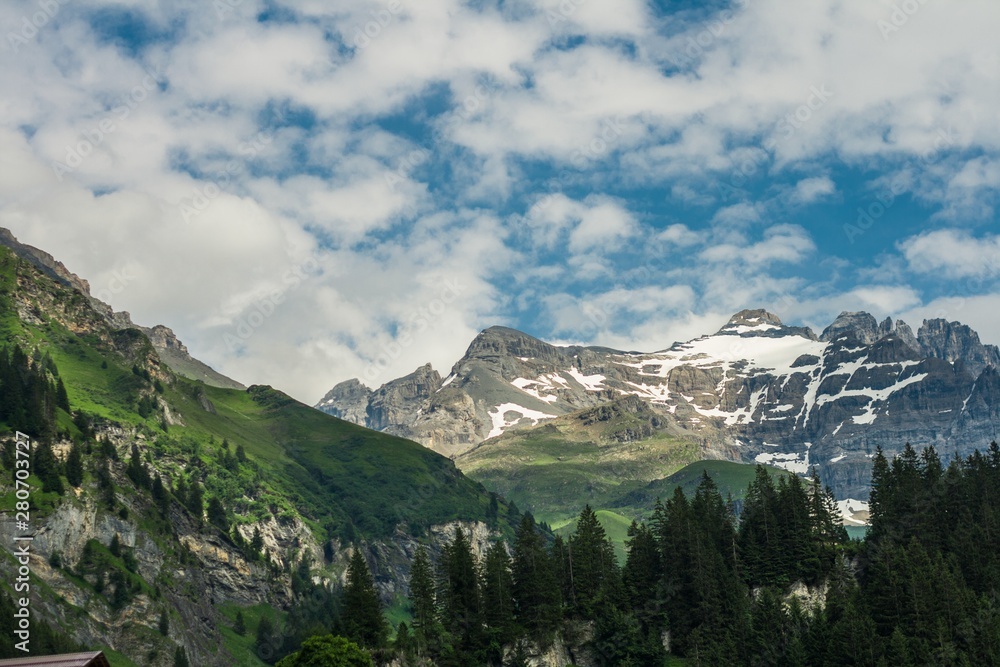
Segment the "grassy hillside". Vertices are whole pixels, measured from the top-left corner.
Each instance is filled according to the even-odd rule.
[[[463,472],[533,513],[540,520],[559,525],[575,517],[586,502],[599,509],[629,491],[643,487],[649,482],[669,475],[705,455],[704,449],[695,438],[675,425],[668,416],[656,412],[643,403],[626,399],[616,403],[560,417],[533,428],[515,430],[488,441],[455,460]]]
[[[207,490],[234,502],[243,492],[240,481],[261,484],[263,502],[250,504],[257,510],[297,511],[314,525],[327,527],[346,537],[359,533],[372,537],[389,535],[400,521],[416,530],[455,519],[486,520],[490,498],[480,485],[464,477],[449,460],[413,442],[360,427],[312,409],[269,387],[255,386],[246,391],[213,387],[175,375],[159,362],[148,339],[138,330],[111,331],[93,311],[83,296],[55,284],[4,248],[0,250],[0,340],[19,343],[26,350],[38,349],[52,356],[66,385],[72,408],[92,417],[146,429],[167,469],[180,467],[194,455],[218,475],[206,481]],[[243,480],[213,467],[223,456],[222,442],[242,446],[249,458],[258,464],[258,480]],[[167,407],[143,418],[138,407],[143,397],[163,401]],[[24,311],[28,302],[38,321],[27,325],[17,316],[17,301]]]
[[[723,498],[729,497],[738,503],[744,498],[749,484],[754,480],[756,465],[738,463],[727,461],[707,460],[692,463],[663,479],[656,480],[641,488],[629,492],[609,502],[606,506],[615,512],[629,517],[644,518],[650,514],[657,499],[665,501],[673,495],[676,488],[680,487],[688,497],[693,497],[703,473],[707,472],[717,486]],[[767,467],[768,472],[774,477],[791,474],[781,469]]]
[[[52,280],[0,247],[0,346],[19,347],[53,386],[64,386],[70,409],[54,408],[45,424],[57,433],[51,448],[31,432],[36,448],[49,452],[49,476],[32,476],[32,522],[48,531],[46,540],[36,541],[41,564],[33,573],[33,612],[91,646],[110,645],[113,665],[169,665],[177,645],[185,645],[193,663],[259,665],[252,632],[257,618],[285,609],[289,619],[273,651],[294,650],[294,640],[314,623],[329,627],[329,606],[297,604],[319,586],[314,578],[338,581],[350,543],[365,549],[382,586],[397,593],[407,569],[402,543],[423,536],[429,528],[455,520],[484,521],[510,535],[506,502],[492,503],[486,488],[461,474],[452,461],[416,443],[351,424],[315,410],[265,385],[244,390],[215,387],[174,374],[139,329],[115,329],[85,296]],[[14,509],[13,445],[0,444],[0,513]],[[239,603],[251,630],[244,636],[231,631]],[[87,517],[79,526],[83,538],[64,527],[66,515]],[[7,550],[0,552],[0,572],[11,573],[16,565]],[[76,452],[78,481],[70,483],[68,459]],[[170,633],[156,631],[161,614],[169,617]],[[53,475],[63,491],[41,491]],[[0,435],[10,434],[12,424],[0,423]],[[0,583],[0,592],[11,593],[9,585]]]

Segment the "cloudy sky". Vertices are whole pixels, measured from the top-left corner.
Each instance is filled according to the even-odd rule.
[[[635,0],[172,0],[5,0],[0,6],[0,222],[23,241],[47,249],[91,283],[93,293],[145,325],[168,324],[200,359],[245,383],[269,383],[311,404],[337,381],[357,376],[374,387],[429,361],[445,374],[479,329],[495,324],[512,326],[549,340],[651,350],[716,329],[741,307],[767,307],[788,322],[822,329],[842,309],[920,321],[935,316],[969,323],[989,342],[1000,343],[1000,50],[997,0],[646,2]]]

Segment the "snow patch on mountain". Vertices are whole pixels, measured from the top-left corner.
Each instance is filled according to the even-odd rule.
[[[607,378],[603,375],[598,374],[590,375],[585,375],[575,368],[571,368],[567,372],[570,376],[588,391],[600,391],[604,389],[603,383]]]
[[[531,421],[532,426],[543,420],[555,418],[555,415],[549,414],[526,408],[515,403],[505,403],[490,410],[489,414],[492,420],[492,431],[487,435],[487,439],[502,435],[504,431],[526,420]]]

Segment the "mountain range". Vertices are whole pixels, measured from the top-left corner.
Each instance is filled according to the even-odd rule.
[[[445,378],[428,365],[371,391],[355,378],[336,385],[315,407],[367,427],[410,438],[451,457],[474,477],[485,451],[496,455],[509,433],[522,440],[534,429],[631,397],[641,400],[656,418],[643,420],[642,428],[616,436],[618,441],[644,441],[666,432],[698,444],[697,457],[764,463],[803,474],[814,467],[839,498],[867,499],[872,457],[879,446],[890,456],[910,443],[915,447],[934,445],[942,456],[966,455],[995,439],[1000,416],[1000,349],[982,343],[977,333],[961,323],[937,319],[925,320],[916,333],[905,321],[878,320],[867,312],[844,312],[818,335],[807,327],[785,326],[777,316],[764,310],[743,310],[713,334],[649,353],[594,347],[552,345],[510,328],[492,327],[480,333]],[[639,481],[665,477],[676,469],[654,466]]]

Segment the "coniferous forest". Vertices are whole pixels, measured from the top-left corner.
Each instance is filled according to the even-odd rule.
[[[481,559],[475,558],[467,536],[460,529],[437,563],[431,563],[425,550],[418,551],[412,565],[412,627],[401,625],[390,651],[383,634],[351,637],[381,655],[398,654],[410,665],[526,665],[528,656],[558,641],[576,647],[601,665],[659,667],[666,664],[828,666],[1000,665],[1000,554],[995,546],[1000,524],[1000,448],[994,443],[987,452],[943,464],[932,448],[919,453],[909,446],[894,460],[875,454],[870,531],[864,541],[850,541],[838,519],[832,495],[815,478],[781,477],[776,480],[759,466],[739,517],[706,474],[692,498],[679,491],[656,507],[648,522],[631,525],[626,562],[617,564],[611,543],[590,507],[584,509],[570,539],[552,538],[525,514],[512,544],[495,543]]]

